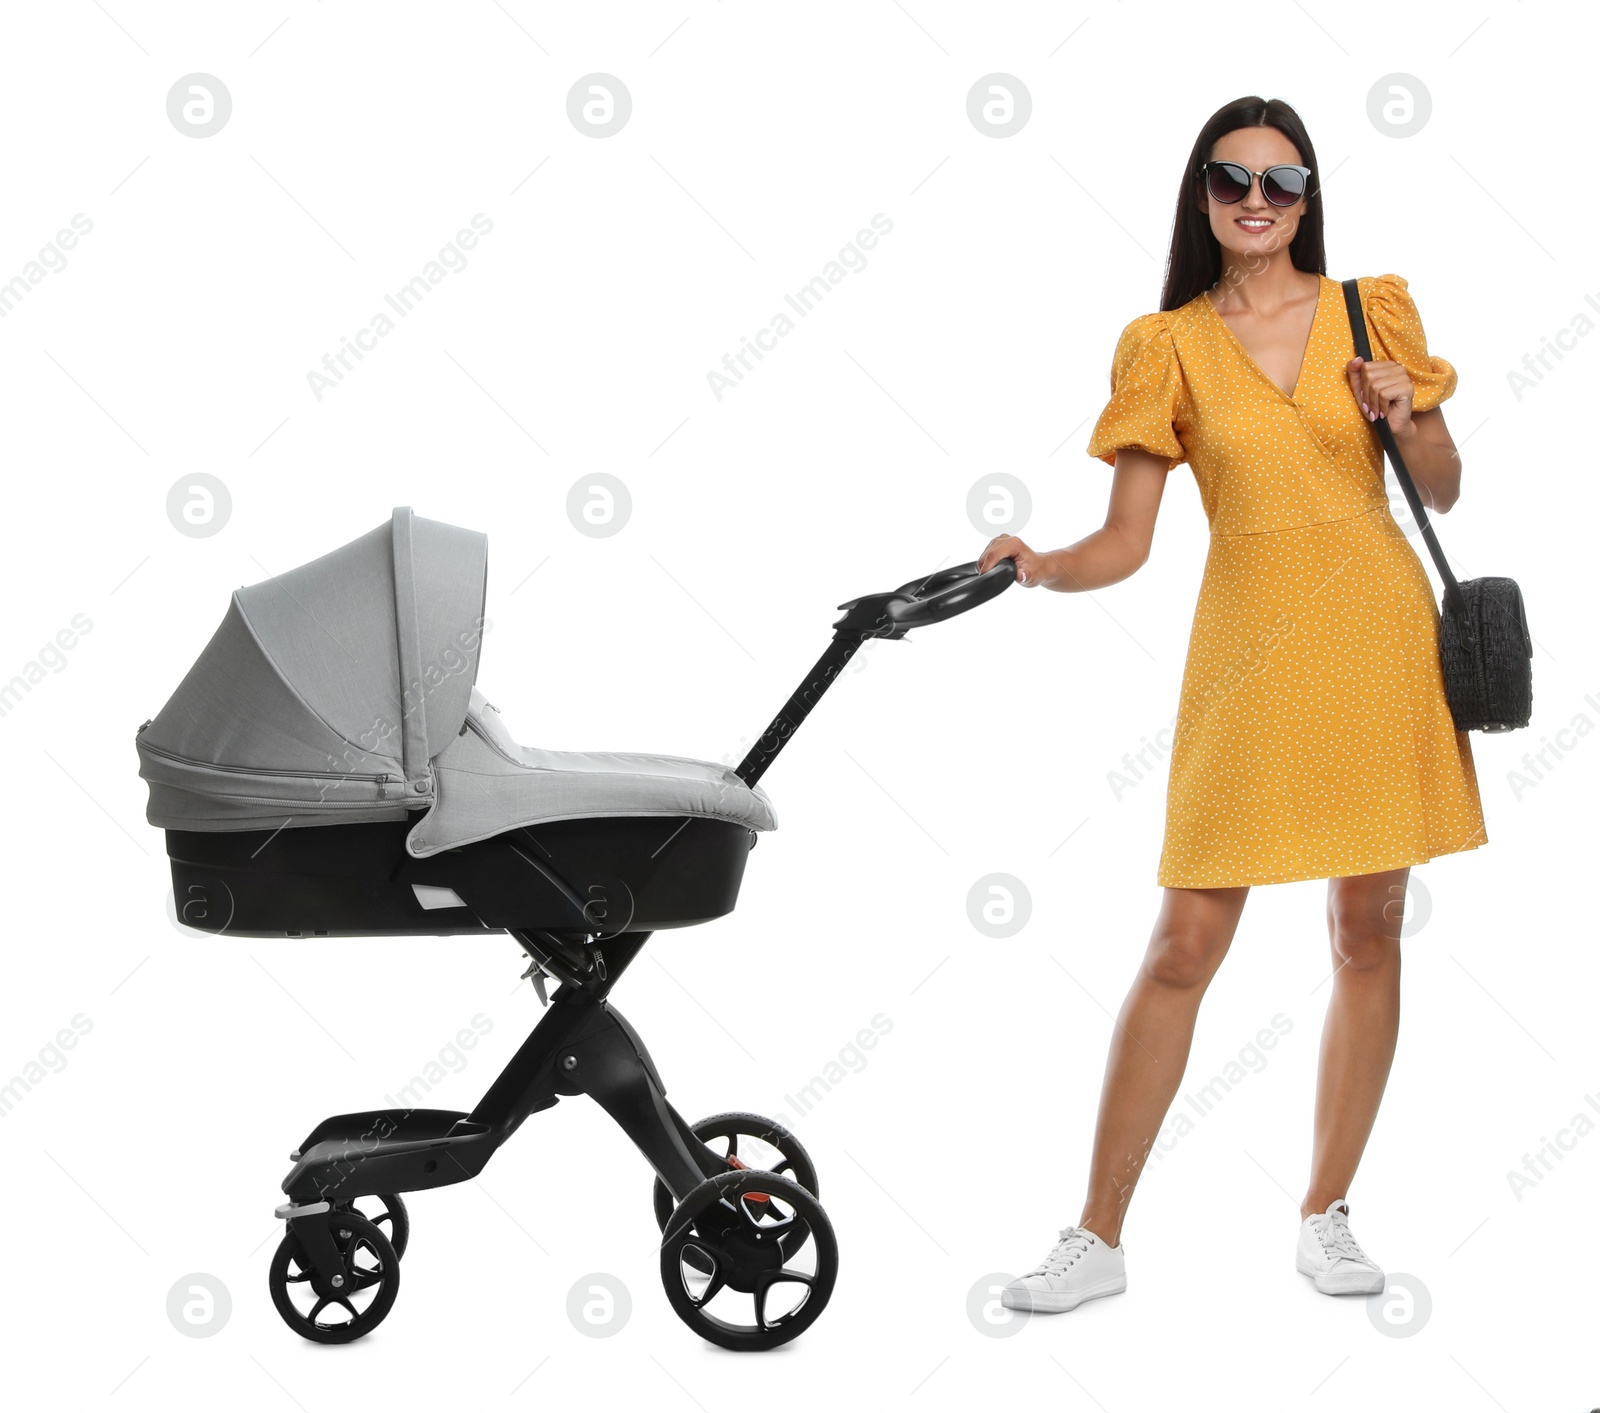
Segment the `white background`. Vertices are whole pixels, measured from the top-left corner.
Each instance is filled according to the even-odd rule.
[[[1519,400],[1506,375],[1599,296],[1590,133],[1596,23],[1576,5],[1383,6],[899,5],[162,5],[7,7],[7,189],[0,280],[11,279],[80,212],[94,228],[0,323],[9,517],[0,678],[19,672],[80,612],[94,627],[0,723],[6,762],[9,963],[0,992],[0,1079],[19,1072],[78,1014],[93,1030],[4,1116],[6,1391],[61,1407],[646,1406],[1101,1407],[1588,1409],[1600,1394],[1592,1364],[1600,1134],[1586,1136],[1519,1200],[1506,1176],[1600,1094],[1593,1021],[1592,808],[1600,739],[1588,734],[1518,797],[1507,773],[1579,715],[1600,723],[1593,627],[1593,388],[1600,338],[1584,340]],[[576,1099],[530,1120],[475,1183],[418,1195],[400,1300],[374,1335],[345,1349],[306,1345],[280,1324],[265,1290],[285,1155],[323,1115],[380,1105],[481,1012],[494,1028],[428,1102],[468,1110],[538,1014],[510,940],[196,940],[169,924],[162,836],[147,826],[133,743],[221,619],[230,591],[352,540],[400,505],[492,535],[483,685],[525,743],[737,758],[822,648],[836,603],[976,554],[968,490],[1003,470],[1032,492],[1031,542],[1063,545],[1099,524],[1110,473],[1083,453],[1120,327],[1155,305],[1182,161],[1208,113],[1249,91],[1289,99],[1308,122],[1325,176],[1330,275],[1402,273],[1461,387],[1446,411],[1467,463],[1464,498],[1440,529],[1462,573],[1516,576],[1538,637],[1534,726],[1474,743],[1491,843],[1416,871],[1399,1058],[1352,1204],[1363,1244],[1432,1298],[1425,1328],[1385,1338],[1361,1301],[1321,1298],[1292,1267],[1328,962],[1320,883],[1259,889],[1201,1017],[1185,1093],[1207,1082],[1280,1012],[1293,1027],[1266,1063],[1148,1170],[1127,1226],[1130,1292],[995,1340],[967,1320],[974,1281],[1030,1266],[1078,1213],[1107,1035],[1154,918],[1164,776],[1114,797],[1106,775],[1173,715],[1207,531],[1188,470],[1175,472],[1147,569],[1091,600],[1017,591],[953,625],[867,651],[766,778],[783,826],[757,848],[733,916],[653,940],[616,993],[690,1117],[734,1107],[788,1113],[817,1160],[844,1263],[831,1308],[797,1344],[743,1362],[692,1337],[659,1290],[646,1165],[592,1103]],[[319,402],[305,377],[481,211],[494,229],[418,310]],[[858,271],[719,402],[705,377],[880,212],[894,225]],[[626,482],[634,515],[614,538],[586,539],[566,519],[568,488],[595,471]],[[586,1339],[566,1318],[568,1288],[596,1270],[628,1285],[634,1315],[611,1339]],[[234,1314],[212,1339],[182,1338],[164,1313],[168,1288],[193,1271],[227,1285]],[[967,921],[967,890],[992,871],[1024,880],[1033,914],[1016,937],[988,939]],[[222,479],[234,505],[221,534],[188,539],[166,519],[168,488],[199,471]],[[627,127],[598,141],[567,120],[568,89],[595,71],[620,77],[634,101]],[[1034,111],[1015,137],[985,137],[966,116],[968,89],[995,71],[1026,84]],[[232,93],[228,125],[197,141],[168,122],[168,89],[202,71]],[[1398,70],[1432,93],[1429,124],[1399,140],[1368,120],[1368,91]],[[802,1117],[787,1100],[880,1012],[894,1027],[860,1068]]]

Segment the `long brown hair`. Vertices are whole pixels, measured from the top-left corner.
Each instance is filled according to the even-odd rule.
[[[1288,252],[1295,269],[1326,275],[1319,168],[1310,138],[1297,112],[1283,100],[1246,96],[1222,106],[1205,122],[1194,144],[1180,187],[1160,309],[1167,312],[1182,306],[1221,279],[1222,249],[1197,201],[1203,190],[1199,169],[1220,137],[1239,128],[1269,126],[1283,134],[1296,148],[1301,164],[1311,169],[1304,210]]]

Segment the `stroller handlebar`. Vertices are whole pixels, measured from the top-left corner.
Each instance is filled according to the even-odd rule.
[[[845,616],[834,623],[836,637],[851,637],[858,643],[869,638],[899,639],[912,629],[954,617],[994,598],[1016,581],[1016,562],[1006,558],[984,574],[978,574],[976,560],[914,580],[890,592],[864,596],[839,605]]]
[[[900,640],[911,630],[952,618],[998,596],[1016,580],[1016,562],[1006,558],[982,575],[973,561],[911,581],[890,592],[863,596],[840,605],[843,616],[835,622],[833,641],[734,772],[746,785],[753,786],[860,646],[869,639]]]

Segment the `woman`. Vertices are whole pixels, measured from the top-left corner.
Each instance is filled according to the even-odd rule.
[[[993,540],[978,567],[1015,559],[1019,583],[1067,592],[1102,589],[1145,564],[1168,470],[1189,461],[1211,526],[1210,550],[1196,608],[1170,764],[1166,830],[1157,881],[1166,890],[1151,940],[1111,1038],[1084,1210],[1037,1269],[1006,1287],[1008,1307],[1060,1312],[1127,1286],[1120,1232],[1132,1192],[1185,1070],[1199,1003],[1232,941],[1250,886],[1327,877],[1333,980],[1321,1047],[1311,1170],[1295,1263],[1326,1294],[1381,1291],[1384,1275],[1351,1235],[1346,1197],[1375,1118],[1397,1042],[1403,900],[1410,867],[1486,840],[1467,736],[1454,730],[1438,663],[1436,606],[1424,569],[1389,512],[1373,418],[1386,416],[1427,507],[1443,513],[1459,496],[1460,461],[1438,405],[1455,390],[1455,369],[1431,355],[1405,280],[1391,274],[1359,280],[1375,360],[1356,359],[1340,285],[1326,276],[1316,158],[1300,118],[1286,103],[1247,96],[1220,109],[1199,133],[1181,188],[1160,311],[1137,318],[1123,330],[1113,358],[1112,393],[1087,450],[1115,467],[1105,525],[1069,548],[1039,553],[1012,535]]]

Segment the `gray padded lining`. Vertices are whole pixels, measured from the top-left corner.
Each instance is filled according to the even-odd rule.
[[[464,730],[434,761],[434,805],[412,831],[406,847],[413,856],[424,857],[521,826],[563,819],[627,815],[708,817],[728,820],[762,832],[777,828],[776,815],[764,790],[747,788],[730,767],[683,757],[640,753],[547,750],[518,746],[496,710],[474,686]]]

